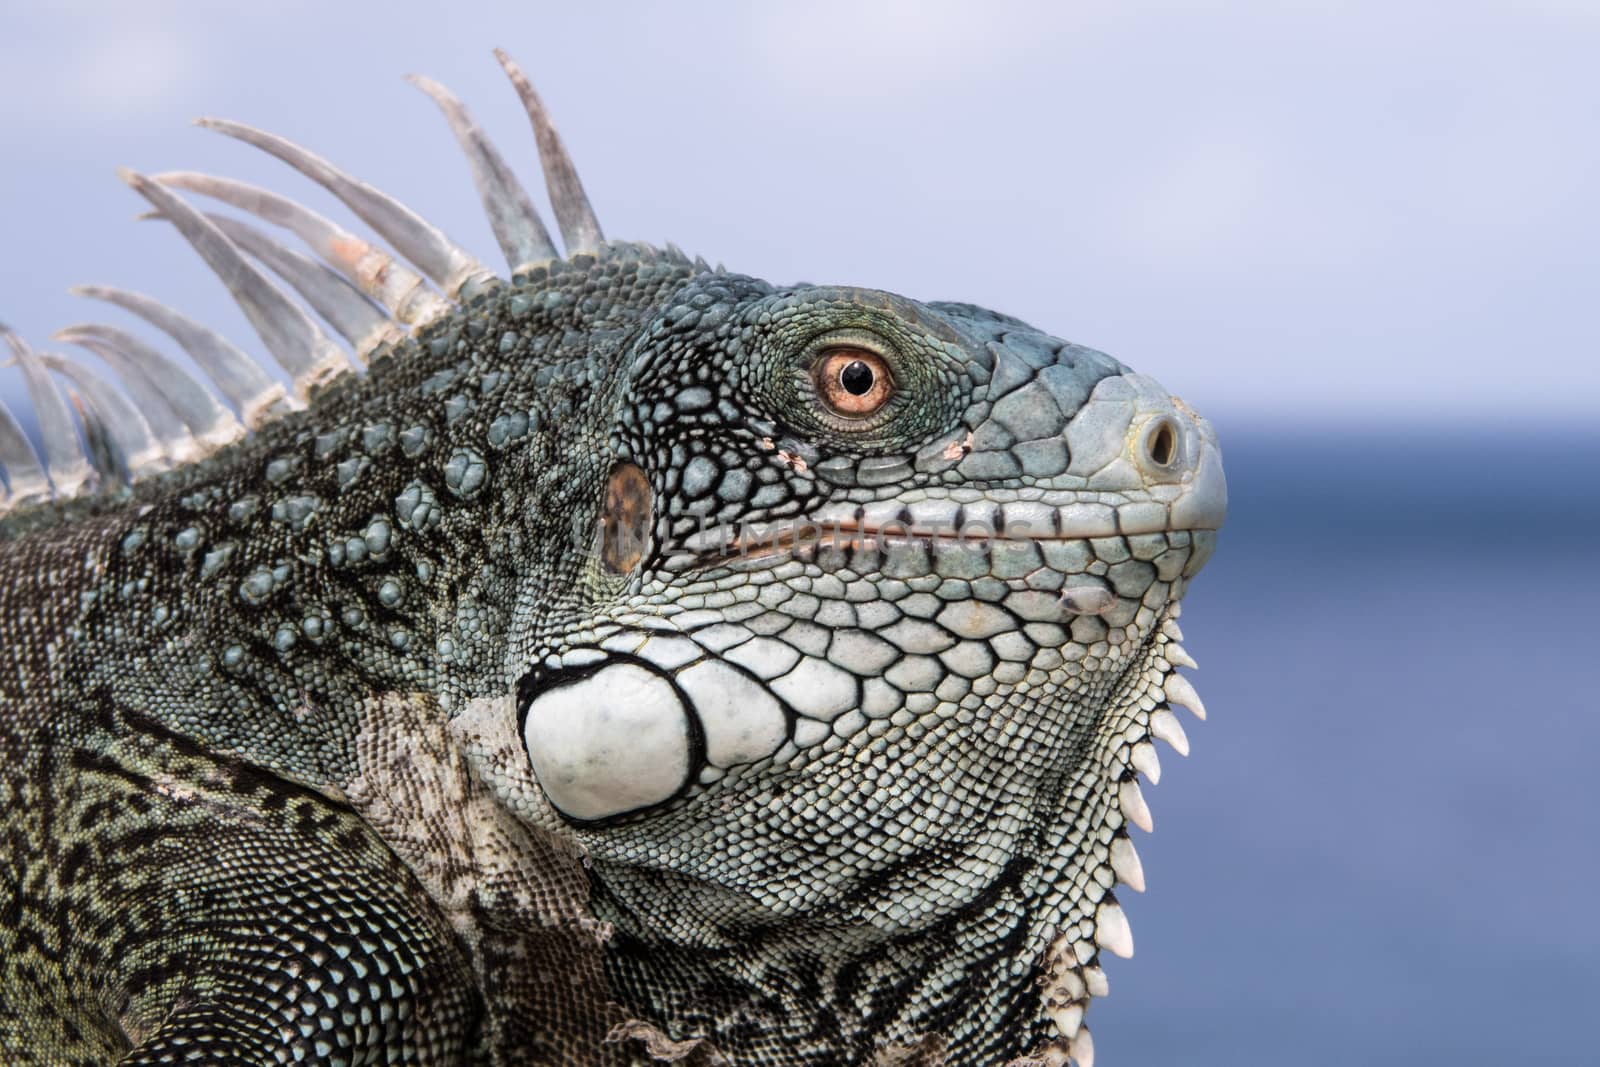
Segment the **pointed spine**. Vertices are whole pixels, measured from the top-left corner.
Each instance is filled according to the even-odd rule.
[[[280,159],[332,193],[453,299],[470,285],[495,281],[495,274],[431,224],[396,199],[334,167],[329,161],[286,139],[248,125],[227,120],[201,118],[196,125],[239,139]]]
[[[98,356],[115,371],[139,412],[143,415],[160,444],[162,451],[172,465],[181,465],[202,457],[208,451],[200,446],[163,389],[151,381],[136,363],[116,347],[93,335],[58,330],[53,339],[79,345]]]
[[[238,410],[245,426],[253,429],[299,407],[279,382],[272,380],[252,358],[214,330],[145,295],[121,289],[99,286],[79,286],[70,290],[73,294],[110,303],[140,317],[175,340],[206,373],[231,404]]]
[[[327,263],[388,312],[397,322],[419,326],[449,312],[451,305],[429,286],[424,278],[383,249],[346,230],[312,210],[266,189],[231,179],[193,172],[167,172],[154,177],[161,185],[195,192],[221,201],[295,233]]]
[[[1097,909],[1095,923],[1095,940],[1099,946],[1122,958],[1131,958],[1134,952],[1131,930],[1124,913],[1113,895],[1108,893]]]
[[[1167,707],[1161,707],[1152,713],[1150,719],[1150,728],[1151,736],[1168,744],[1181,756],[1188,756],[1190,750],[1187,735],[1177,716]]]
[[[346,279],[325,265],[282,245],[258,229],[238,219],[208,213],[207,217],[234,243],[284,280],[337,332],[348,341],[362,360],[382,343],[398,341],[404,333]]]
[[[494,234],[513,273],[559,257],[547,229],[532,205],[528,194],[492,142],[488,138],[459,99],[445,87],[425,76],[411,75],[406,79],[431,98],[441,111],[468,160],[473,180]]]
[[[604,244],[604,236],[571,159],[540,98],[521,67],[504,50],[496,49],[494,53],[513,84],[532,125],[551,203],[568,257],[582,253],[598,254]]]
[[[1163,690],[1168,701],[1188,708],[1200,720],[1206,720],[1206,708],[1191,683],[1184,676],[1174,673],[1168,675],[1163,682]]]
[[[89,464],[96,472],[99,484],[105,486],[120,486],[128,483],[129,477],[125,454],[99,411],[68,386],[65,391],[67,401],[77,415],[83,430]]]
[[[1081,1028],[1085,1009],[1085,1005],[1080,1002],[1073,1002],[1055,1007],[1049,1011],[1050,1018],[1058,1033],[1064,1038],[1070,1038]]]
[[[1146,887],[1142,863],[1132,842],[1125,832],[1119,832],[1112,840],[1110,847],[1110,861],[1112,869],[1118,880],[1136,892],[1144,893]]]
[[[45,468],[58,498],[72,498],[93,487],[96,475],[82,449],[67,404],[38,356],[22,338],[1,324],[0,331],[24,375],[44,446]]]
[[[346,355],[290,300],[219,231],[203,215],[163,185],[124,168],[119,174],[179,230],[228,288],[270,352],[293,378],[298,395],[304,400],[311,391],[352,368]]]
[[[52,353],[41,353],[40,358],[51,370],[71,381],[82,394],[86,403],[99,418],[106,431],[121,450],[129,480],[134,481],[171,469],[163,446],[145,416],[115,386],[73,361]]]
[[[1148,833],[1153,831],[1153,821],[1150,810],[1143,796],[1135,777],[1131,777],[1120,783],[1118,789],[1118,798],[1119,806],[1126,820]]]
[[[1089,1028],[1085,1026],[1080,1028],[1069,1042],[1069,1050],[1072,1060],[1080,1067],[1094,1067],[1094,1044]]]
[[[10,510],[50,499],[50,483],[46,473],[24,431],[8,407],[0,399],[0,467],[6,474],[9,492],[3,510]]]
[[[207,453],[240,439],[246,434],[243,426],[208,390],[164,355],[132,334],[115,327],[99,324],[76,324],[59,331],[55,336],[59,340],[77,341],[88,336],[121,353],[142,376],[169,399],[170,405]]]
[[[1082,976],[1087,992],[1091,997],[1104,998],[1109,995],[1109,987],[1107,978],[1103,969],[1095,963],[1083,968]]]
[[[1161,768],[1158,755],[1153,744],[1145,740],[1133,745],[1130,754],[1130,763],[1138,771],[1147,777],[1152,784],[1158,784],[1161,776]]]

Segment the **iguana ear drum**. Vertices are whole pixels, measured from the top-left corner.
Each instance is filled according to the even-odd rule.
[[[676,684],[646,663],[622,659],[545,678],[523,707],[523,738],[535,775],[551,804],[568,818],[587,823],[647,808],[672,798],[685,787],[704,747],[693,716]]]
[[[602,559],[607,568],[617,574],[627,574],[637,565],[643,556],[651,529],[653,514],[650,486],[644,472],[636,465],[624,462],[612,469],[607,483],[602,523]]]

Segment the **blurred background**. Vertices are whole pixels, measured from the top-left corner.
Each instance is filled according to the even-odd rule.
[[[1211,715],[1150,795],[1158,830],[1140,845],[1151,893],[1127,901],[1139,955],[1109,964],[1112,995],[1089,1013],[1102,1064],[1594,1064],[1589,1012],[1600,991],[1600,808],[1592,782],[1600,763],[1600,312],[1600,6],[1590,0],[1423,3],[1252,2],[655,4],[165,3],[0,6],[0,317],[38,345],[70,322],[133,320],[67,294],[68,284],[107,283],[149,292],[261,350],[220,286],[166,226],[131,221],[142,205],[112,170],[205,169],[265,183],[343,219],[331,201],[265,155],[187,125],[198,113],[237,118],[294,138],[398,196],[490,261],[496,251],[453,141],[432,105],[399,76],[427,72],[457,91],[537,189],[528,125],[489,51],[503,45],[529,69],[561,127],[609,236],[666,242],[775,282],[842,282],[993,306],[1151,373],[1219,426],[1234,507],[1216,556],[1188,599],[1183,621]],[[0,372],[0,394],[19,415],[27,408],[15,369]]]

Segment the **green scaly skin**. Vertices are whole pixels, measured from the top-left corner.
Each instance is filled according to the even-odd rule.
[[[615,244],[488,288],[250,438],[115,498],[15,513],[0,560],[0,1045],[9,1063],[536,1063],[937,1064],[1061,1063],[1099,982],[1096,940],[1115,942],[1112,854],[1127,841],[1128,789],[1175,663],[1175,603],[1210,551],[1221,504],[1171,509],[1217,459],[1209,427],[1111,359],[990,312],[854,289],[772,286],[639,246]],[[1153,524],[996,541],[839,536],[746,554],[706,547],[708,528],[883,509],[1039,503],[1101,509],[1132,501],[1155,508]],[[530,754],[566,751],[542,731],[563,685],[631,718],[602,759],[547,792]],[[685,673],[686,655],[706,671],[732,669],[784,709],[730,766],[711,766],[724,727]],[[840,343],[878,352],[896,385],[883,411],[856,422],[833,416],[816,392],[814,366]],[[636,560],[594,551],[619,463],[645,472],[651,520]],[[668,713],[614,685],[623,665],[698,694]],[[1178,457],[1154,475],[1134,462],[1151,412],[1176,429]],[[1105,453],[1080,473],[1070,452]],[[1092,592],[1084,611],[1062,589]]]

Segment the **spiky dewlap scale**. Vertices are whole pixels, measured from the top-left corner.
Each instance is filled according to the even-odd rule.
[[[44,458],[0,409],[0,457],[9,479],[0,621],[13,659],[0,709],[0,808],[15,864],[1,876],[0,1048],[44,1040],[49,1062],[97,1062],[134,1046],[137,1064],[274,1052],[317,1061],[469,1062],[872,1064],[1091,1064],[1085,1006],[1107,989],[1099,951],[1131,955],[1132,939],[1113,887],[1144,888],[1127,825],[1151,827],[1138,779],[1160,777],[1152,738],[1188,749],[1170,703],[1203,710],[1182,677],[1176,602],[1210,551],[1221,516],[1220,460],[1202,419],[1114,361],[977,308],[923,306],[870,291],[782,292],[666,250],[606,241],[543,106],[514,62],[500,56],[533,124],[565,256],[503,160],[449,91],[420,77],[464,149],[511,275],[503,279],[408,208],[292,142],[233,122],[202,122],[280,158],[334,194],[384,240],[380,246],[270,190],[195,172],[123,176],[223,279],[291,386],[204,325],[141,294],[100,286],[79,291],[139,316],[192,357],[222,400],[127,330],[87,322],[57,335],[100,356],[122,383],[7,334],[38,414]],[[707,362],[717,344],[781,328],[810,299],[927,332],[932,353],[965,338],[972,371],[999,399],[912,455],[829,454],[711,393],[749,369]],[[967,745],[996,764],[985,785],[1012,788],[1007,763],[1044,790],[1026,817],[983,795],[941,827],[898,797],[892,779],[961,780]],[[721,558],[714,517],[833,516],[833,539],[756,546],[749,564]],[[996,813],[1029,829],[1013,850],[978,839],[971,860],[920,884],[915,873],[969,835],[962,814]],[[796,827],[815,833],[819,926],[781,875]],[[623,404],[624,362],[648,337],[668,338],[653,401]],[[771,825],[699,823],[680,845],[689,799],[730,811],[745,786],[762,795]],[[728,909],[714,888],[755,860],[768,848],[781,876]],[[965,521],[1043,530],[977,553],[959,531]],[[308,255],[238,217],[200,212],[181,192],[211,198],[299,237]],[[805,772],[829,792],[788,805],[764,792]],[[870,910],[881,931],[826,919],[829,895]],[[696,859],[733,842],[731,867],[695,880]],[[654,507],[663,488],[708,506],[693,516]],[[925,528],[933,550],[886,532]],[[647,556],[660,565],[648,581],[629,577]]]

